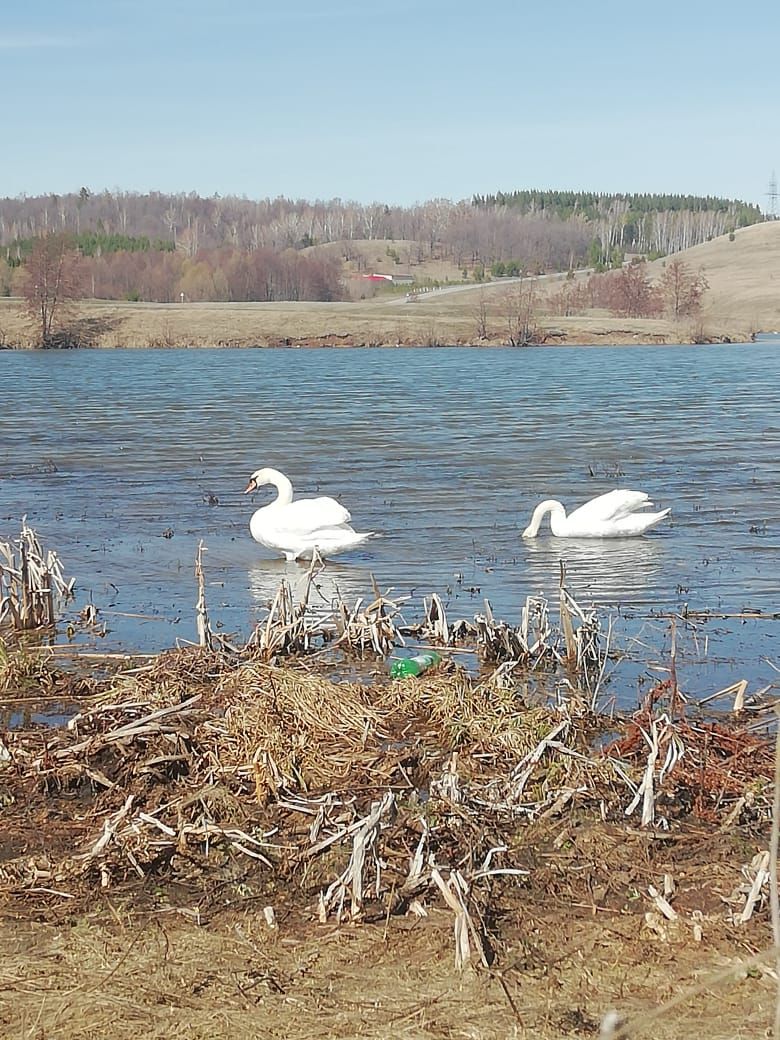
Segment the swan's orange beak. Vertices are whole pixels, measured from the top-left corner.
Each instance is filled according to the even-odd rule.
[[[256,490],[257,485],[254,479],[250,479],[248,484],[243,493],[246,494]]]

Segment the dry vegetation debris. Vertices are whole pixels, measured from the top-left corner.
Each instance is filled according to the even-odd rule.
[[[441,899],[453,911],[459,963],[492,960],[496,919],[506,892],[544,882],[559,834],[593,819],[625,836],[639,827],[638,805],[649,834],[682,834],[690,821],[762,830],[771,813],[773,757],[768,741],[737,727],[670,716],[667,704],[647,706],[635,718],[602,718],[581,695],[532,705],[504,680],[480,680],[452,663],[418,678],[370,684],[336,682],[304,661],[282,668],[251,655],[243,659],[198,647],[164,653],[144,668],[92,681],[90,702],[63,727],[9,731],[0,740],[0,801],[3,805],[0,889],[8,904],[45,904],[67,898],[85,905],[100,891],[180,891],[206,917],[214,910],[214,893],[231,890],[308,919],[377,920],[401,913],[426,914],[426,905]],[[749,893],[738,896],[736,910],[741,913]]]

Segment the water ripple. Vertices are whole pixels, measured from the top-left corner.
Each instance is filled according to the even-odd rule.
[[[0,415],[0,535],[11,535],[23,513],[61,554],[86,594],[118,611],[148,613],[159,622],[135,623],[117,616],[111,638],[126,645],[167,646],[176,633],[192,638],[192,562],[198,539],[205,539],[212,611],[231,629],[247,631],[284,568],[248,538],[247,517],[269,495],[242,496],[247,475],[260,465],[274,465],[288,473],[300,495],[328,493],[346,502],[358,527],[383,534],[333,568],[348,593],[367,591],[369,572],[399,592],[445,591],[454,614],[470,614],[488,595],[497,613],[516,619],[527,593],[555,593],[561,562],[576,593],[588,602],[617,609],[668,612],[683,608],[737,612],[747,605],[766,612],[777,609],[779,587],[780,501],[777,461],[780,456],[780,357],[774,344],[711,347],[350,350],[0,352],[6,409]],[[659,507],[672,507],[672,520],[643,539],[615,543],[524,541],[519,536],[536,502],[553,495],[571,508],[617,485],[647,490]],[[746,643],[743,632],[722,644],[735,658],[735,675],[777,651],[762,633]]]

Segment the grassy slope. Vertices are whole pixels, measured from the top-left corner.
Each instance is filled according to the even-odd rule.
[[[726,235],[678,254],[694,269],[702,268],[711,287],[705,298],[704,319],[712,327],[734,323],[753,331],[774,331],[780,329],[780,221],[759,224],[738,230],[732,242]],[[652,276],[659,276],[663,260],[651,264]]]
[[[380,296],[351,303],[206,304],[162,305],[84,300],[78,314],[88,341],[97,346],[257,345],[432,344],[477,343],[478,310],[484,301],[490,342],[506,342],[506,294],[511,290],[500,282],[463,291],[425,294],[410,305],[403,296]],[[702,268],[709,282],[701,324],[709,335],[744,340],[753,332],[780,329],[780,221],[741,229],[732,242],[725,236],[677,255],[694,269]],[[542,319],[541,323],[572,343],[680,342],[690,340],[696,323],[688,319],[677,326],[666,320],[617,319],[600,312],[584,316]],[[0,342],[25,345],[30,335],[18,300],[0,300]],[[457,278],[460,272],[400,266],[395,270],[411,270],[419,276]],[[393,261],[379,265],[387,244],[372,242],[374,269],[393,270]],[[663,259],[650,264],[652,275],[660,276]]]

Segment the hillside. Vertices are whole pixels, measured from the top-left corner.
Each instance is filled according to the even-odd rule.
[[[704,295],[701,317],[695,323],[714,338],[726,336],[734,340],[748,340],[753,333],[780,331],[780,220],[738,229],[732,235],[725,235],[675,254],[694,272],[702,270],[710,287]],[[645,332],[647,341],[686,341],[691,338],[693,319],[682,320],[678,325],[663,319],[620,319],[594,311],[570,318],[552,317],[541,319],[545,328],[561,330],[568,341],[591,342],[630,342]],[[462,319],[474,310],[478,299],[494,310],[498,309],[500,299],[511,290],[499,281],[454,293],[433,294],[422,298],[415,305],[430,318],[459,315]],[[561,275],[538,280],[539,292],[553,293],[561,284]],[[648,263],[648,274],[655,283],[660,279],[668,257]]]
[[[780,331],[780,221],[771,221],[736,230],[733,239],[726,235],[676,254],[694,269],[703,269],[710,287],[705,296],[703,318],[713,326],[737,324],[749,331]],[[657,260],[650,265],[651,276],[658,278],[665,260]]]
[[[352,302],[184,303],[159,304],[93,300],[80,303],[74,324],[80,344],[106,347],[187,346],[426,345],[507,343],[508,316],[518,291],[517,281],[457,284],[408,297],[403,286],[391,292],[367,289]],[[533,280],[538,324],[549,341],[585,344],[689,342],[704,331],[708,338],[747,341],[754,332],[780,329],[780,221],[755,225],[677,254],[692,270],[702,269],[709,283],[701,316],[676,323],[664,318],[618,318],[601,309],[564,317],[544,313],[544,297],[561,287],[565,276],[558,274]],[[388,242],[366,241],[354,244],[355,252],[347,264],[354,274],[371,270],[415,273],[417,279],[455,280],[458,270],[422,257],[418,263],[406,255],[399,264],[387,254]],[[32,342],[32,330],[23,313],[20,299],[0,299],[0,344],[26,346]],[[666,262],[663,258],[648,265],[651,276],[658,280]]]

